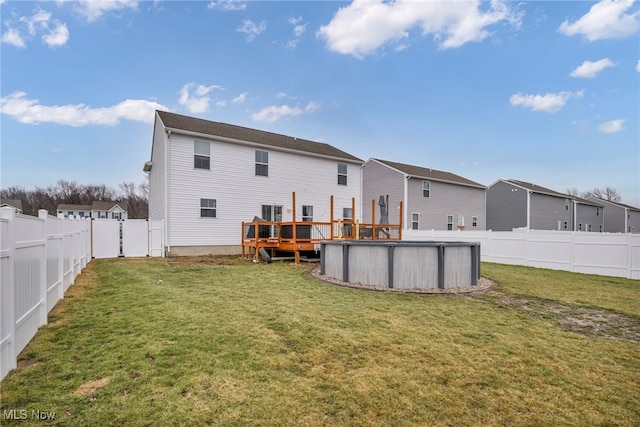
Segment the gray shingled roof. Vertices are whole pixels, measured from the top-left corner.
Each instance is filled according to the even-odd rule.
[[[535,184],[517,180],[509,179],[507,182],[514,184],[532,191],[538,193],[550,195],[564,198],[573,199],[574,197],[567,194],[558,192]]]
[[[476,187],[484,189],[487,188],[483,185],[452,173],[433,169],[393,162],[374,158],[373,160],[381,163],[398,170],[408,175],[415,177],[438,181],[453,183],[461,185]]]
[[[640,211],[640,208],[629,205],[623,203],[610,201],[593,196],[591,198],[599,201],[600,202],[608,203],[632,210],[633,211]]]
[[[300,151],[316,155],[327,156],[359,163],[364,163],[364,161],[354,156],[327,144],[253,129],[176,114],[162,111],[156,111],[165,127],[174,130],[184,130],[214,137],[217,136],[242,141],[250,142],[278,148]]]
[[[124,210],[127,210],[122,206],[126,206],[122,202],[104,201],[94,201],[91,207],[92,210],[107,211],[111,209],[115,206],[117,205]]]
[[[90,211],[91,209],[91,205],[84,205],[64,204],[60,204],[57,206],[57,210],[62,211]]]
[[[22,211],[22,200],[16,199],[0,199],[0,205],[4,205],[5,204],[13,207],[18,209]]]

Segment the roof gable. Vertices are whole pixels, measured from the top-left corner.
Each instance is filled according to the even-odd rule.
[[[5,206],[9,206],[17,209],[22,210],[22,200],[16,199],[0,199],[0,205]]]
[[[397,170],[400,172],[412,177],[455,184],[480,188],[484,189],[487,188],[483,185],[455,174],[430,168],[427,168],[389,161],[380,159],[372,158],[372,160]]]
[[[249,142],[286,150],[297,151],[310,154],[340,159],[361,164],[365,161],[325,143],[321,143],[308,140],[229,124],[216,122],[157,110],[157,114],[166,128],[196,133],[213,137],[220,137],[241,142]]]
[[[505,181],[507,182],[516,185],[536,193],[557,197],[568,199],[575,199],[575,197],[568,194],[558,192],[535,184],[517,180],[510,179]]]

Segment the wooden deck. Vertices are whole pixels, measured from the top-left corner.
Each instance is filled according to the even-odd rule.
[[[401,240],[401,224],[371,224],[348,221],[339,220],[331,222],[269,222],[255,221],[242,223],[242,256],[260,260],[260,248],[264,248],[273,256],[278,252],[293,252],[297,264],[301,252],[319,251],[321,241],[332,240]]]

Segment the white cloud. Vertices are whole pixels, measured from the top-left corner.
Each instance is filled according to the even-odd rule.
[[[144,100],[126,100],[110,107],[100,108],[92,108],[84,104],[47,106],[40,104],[38,100],[28,99],[25,92],[15,92],[7,96],[0,98],[0,112],[14,118],[20,122],[28,124],[53,123],[77,127],[91,125],[103,125],[110,126],[118,124],[123,119],[153,123],[155,110],[164,110],[168,112],[168,108],[156,102]]]
[[[582,78],[595,78],[597,74],[601,71],[606,68],[616,66],[609,58],[605,58],[597,61],[585,61],[579,66],[575,69],[569,74],[571,77]]]
[[[599,125],[598,128],[599,131],[605,133],[616,133],[624,130],[624,123],[627,121],[624,119],[616,119],[618,120],[613,120],[605,122]]]
[[[50,47],[57,47],[65,45],[69,39],[69,32],[65,23],[57,23],[55,28],[48,30],[48,34],[45,34],[42,38],[43,42]]]
[[[239,104],[244,103],[248,94],[248,92],[245,92],[232,99],[231,103]]]
[[[276,94],[276,98],[279,99],[283,98],[294,99],[294,100],[297,99],[296,97],[289,95],[283,92],[279,92]]]
[[[439,47],[443,49],[459,47],[469,42],[480,41],[492,34],[486,28],[501,22],[506,22],[518,29],[521,24],[522,14],[510,8],[500,0],[492,0],[489,4],[478,0],[458,2],[453,7],[451,2],[443,1],[434,2],[406,0],[397,0],[393,2],[355,0],[349,5],[338,10],[329,24],[320,28],[316,36],[326,39],[328,49],[344,54],[348,54],[361,58],[388,44],[396,44],[408,38],[410,29],[417,26],[421,27],[423,36],[431,33],[435,40],[441,40]],[[480,6],[489,5],[482,10]]]
[[[318,110],[320,106],[318,103],[313,102],[309,102],[305,107],[284,105],[266,107],[259,111],[260,112],[252,114],[252,120],[266,122],[275,122],[283,118],[287,119],[305,114],[309,114]]]
[[[43,33],[41,38],[43,43],[51,47],[59,47],[65,45],[69,39],[69,32],[65,24],[56,19],[52,19],[52,14],[37,7],[32,16],[23,16],[18,18],[16,24],[22,27],[27,38],[31,38]],[[17,47],[26,48],[26,43],[25,39],[18,28],[16,28],[12,22],[7,21],[8,30],[3,35],[2,42],[10,44]]]
[[[640,61],[639,59],[636,65],[636,71],[640,73]]]
[[[251,42],[261,33],[266,30],[266,23],[264,22],[257,24],[250,20],[243,20],[243,24],[237,28],[237,31],[247,34],[247,42]]]
[[[208,9],[219,9],[225,11],[237,11],[246,9],[246,3],[240,1],[232,0],[220,0],[218,1],[210,1],[207,6]]]
[[[183,86],[180,92],[179,103],[192,113],[201,113],[207,111],[209,107],[210,99],[208,95],[212,90],[223,90],[222,87],[215,85],[208,86],[200,85],[190,82]],[[192,92],[195,87],[195,90]]]
[[[225,100],[219,100],[221,101],[217,101],[215,105],[221,107],[225,107],[227,105],[227,101]]]
[[[86,18],[88,22],[93,22],[99,19],[104,14],[107,12],[114,12],[128,9],[137,10],[138,5],[138,1],[132,0],[81,0],[73,3],[76,11]]]
[[[289,24],[293,25],[293,33],[294,39],[288,41],[286,45],[289,48],[294,49],[300,41],[300,38],[306,31],[308,23],[303,23],[303,19],[301,16],[296,18],[289,18],[288,21]]]
[[[16,47],[23,48],[27,47],[24,40],[18,31],[10,27],[2,36],[2,42],[10,44]]]
[[[640,27],[639,15],[638,11],[627,13],[634,3],[634,0],[602,0],[591,7],[588,13],[584,15],[576,21],[570,24],[567,19],[561,24],[558,30],[559,32],[568,36],[577,35],[581,35],[590,41],[613,38],[622,38],[630,36],[636,33]]]
[[[510,99],[510,104],[514,106],[520,106],[535,111],[553,113],[560,111],[566,104],[570,98],[582,99],[584,92],[580,91],[574,93],[565,91],[557,93],[548,93],[544,95],[531,95],[519,93],[512,95]]]

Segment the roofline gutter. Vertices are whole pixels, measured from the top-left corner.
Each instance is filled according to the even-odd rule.
[[[209,140],[218,140],[224,142],[253,147],[265,148],[265,147],[272,150],[302,155],[330,160],[345,162],[361,165],[366,163],[362,160],[356,160],[308,152],[309,151],[296,150],[259,143],[231,138],[213,135],[173,128],[165,127],[165,130],[169,132],[174,132],[190,136],[208,139]]]
[[[413,175],[402,172],[407,178],[413,178],[439,182],[451,184],[464,186],[486,190],[488,188],[486,187],[481,185],[477,185],[466,183],[435,178],[417,175]]]

